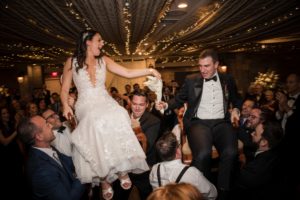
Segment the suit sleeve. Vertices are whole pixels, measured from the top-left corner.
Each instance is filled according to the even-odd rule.
[[[147,138],[147,144],[149,148],[148,147],[147,151],[151,150],[151,146],[152,148],[155,144],[155,142],[159,134],[160,128],[160,120],[156,118],[153,117],[153,119],[152,123],[147,126],[145,130],[145,134]]]
[[[242,99],[240,95],[238,93],[237,87],[236,83],[234,79],[231,75],[228,75],[228,84],[230,88],[229,87],[230,93],[229,100],[232,104],[233,108],[240,108],[242,104]]]
[[[171,99],[168,103],[168,108],[172,110],[177,108],[181,108],[188,100],[189,83],[188,79],[186,78],[184,83],[180,89],[175,96],[175,98]]]

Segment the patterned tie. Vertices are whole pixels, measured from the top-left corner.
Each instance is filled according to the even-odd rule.
[[[62,166],[61,162],[56,151],[54,149],[53,151],[53,156],[56,161],[56,163],[57,161],[59,165]]]

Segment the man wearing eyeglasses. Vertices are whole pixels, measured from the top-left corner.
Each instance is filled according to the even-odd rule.
[[[52,110],[51,109],[47,109],[46,111],[42,113],[43,118],[50,124],[52,125],[53,132],[55,136],[55,140],[54,140],[50,143],[55,147],[62,153],[68,156],[71,156],[72,151],[71,134],[70,136],[71,133],[69,125],[66,123],[61,122],[59,115]]]
[[[258,108],[254,107],[250,112],[245,124],[245,126],[240,127],[238,134],[239,134],[239,138],[243,143],[243,152],[245,156],[245,160],[242,160],[242,165],[254,159],[254,155],[256,148],[252,140],[251,132],[257,127],[257,125],[267,120],[267,119],[271,120],[273,115],[270,110],[263,108]]]
[[[278,154],[277,148],[281,141],[283,137],[283,132],[281,127],[279,123],[275,121],[271,121],[266,118],[266,121],[257,125],[255,129],[251,134],[253,142],[256,146],[255,156],[253,160],[245,165],[238,174],[235,184],[234,190],[232,194],[231,200],[255,200],[270,199],[274,200],[281,199],[292,199],[290,198],[286,198],[286,194],[282,197],[283,192],[282,175],[282,170],[280,167],[282,163]]]

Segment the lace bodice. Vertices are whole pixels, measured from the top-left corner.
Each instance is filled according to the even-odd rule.
[[[104,60],[100,59],[97,65],[96,70],[95,79],[95,83],[92,83],[90,76],[86,68],[80,69],[76,73],[76,64],[77,62],[75,58],[72,66],[73,80],[78,92],[78,97],[75,106],[75,111],[78,118],[82,118],[82,115],[86,114],[87,110],[94,109],[92,108],[101,104],[107,104],[107,102],[110,102],[111,97],[107,91],[105,87],[106,71],[106,66]]]
[[[77,60],[78,59],[74,58],[72,69],[73,76],[73,80],[77,89],[79,94],[81,94],[88,90],[103,89],[105,89],[106,70],[106,66],[104,61],[103,58],[99,59],[97,63],[96,70],[96,76],[95,74],[96,79],[95,83],[92,83],[90,76],[87,71],[87,67],[86,66],[82,69],[79,69],[78,72],[76,72]]]

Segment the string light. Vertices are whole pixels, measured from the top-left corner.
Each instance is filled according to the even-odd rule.
[[[139,50],[140,52],[140,48],[142,48],[142,44],[149,39],[150,35],[152,35],[156,30],[158,26],[161,22],[167,15],[167,12],[170,10],[172,2],[174,1],[172,0],[168,0],[165,5],[161,12],[160,13],[157,20],[153,25],[150,31],[146,35],[140,42],[138,42],[136,49],[134,53],[135,55]]]
[[[126,33],[125,50],[127,55],[130,55],[130,47],[129,49],[131,34],[130,26],[131,24],[131,14],[128,9],[128,6],[125,6],[123,9],[123,13],[125,28],[124,26]]]
[[[168,56],[168,59],[163,59],[163,61],[175,62],[193,60],[193,56],[197,54],[202,49],[206,47],[218,47],[221,52],[242,52],[247,51],[251,52],[270,51],[275,51],[288,48],[291,50],[299,49],[300,47],[296,44],[292,47],[287,44],[266,44],[254,42],[246,42],[258,36],[263,32],[279,25],[284,25],[288,20],[293,19],[299,16],[299,7],[297,6],[292,8],[285,13],[275,16],[271,19],[266,20],[256,24],[238,24],[237,23],[236,28],[229,28],[223,31],[218,31],[214,34],[203,39],[198,36],[193,38],[193,33],[198,32],[200,33],[212,19],[222,14],[222,9],[227,5],[225,0],[222,0],[207,6],[204,9],[198,10],[199,16],[190,24],[188,24],[180,30],[172,33],[157,41],[151,40],[152,37],[155,38],[155,32],[162,30],[167,30],[163,25],[162,20],[166,18],[174,0],[167,0],[150,30],[136,45],[136,49],[130,49],[131,33],[131,21],[130,5],[128,0],[124,2],[122,10],[125,34],[125,56],[139,55],[139,51],[141,57],[152,55],[155,57],[160,56]],[[48,47],[50,46],[41,47],[20,43],[10,44],[2,48],[14,52],[18,52],[18,54],[7,55],[0,58],[0,62],[13,62],[16,57],[32,60],[39,60],[52,61],[68,55],[72,55],[71,50]],[[47,35],[73,45],[72,40],[65,35],[63,35],[50,26],[46,26],[40,21],[29,16],[22,17],[34,28],[37,28]],[[83,26],[90,30],[90,27],[86,20],[75,7],[76,3],[70,0],[66,0],[65,5],[71,16]],[[123,55],[119,44],[107,43],[102,51],[106,54],[114,57]],[[261,9],[266,13],[273,5],[263,5]],[[22,53],[30,50],[33,53]],[[180,55],[175,57],[171,57],[174,54]],[[10,4],[10,10],[14,9]],[[185,57],[186,53],[190,55]]]

